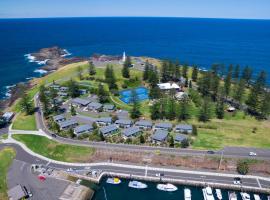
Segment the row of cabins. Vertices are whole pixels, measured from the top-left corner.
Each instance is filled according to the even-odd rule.
[[[96,123],[101,127],[100,131],[104,136],[108,136],[113,134],[119,131],[119,128],[123,128],[122,133],[124,138],[136,137],[143,132],[143,130],[153,130],[153,122],[146,120],[140,120],[136,122],[133,127],[133,121],[129,119],[118,119],[113,124],[112,117],[104,117],[96,119]],[[71,128],[74,129],[74,134],[78,136],[83,133],[94,131],[92,125],[79,125],[75,120],[71,119],[67,120],[63,115],[58,115],[54,117],[54,121],[59,124],[61,130],[66,130]],[[161,143],[167,140],[168,134],[173,128],[173,125],[170,123],[162,122],[158,123],[154,126],[155,131],[151,139],[156,142]],[[191,125],[184,124],[180,124],[175,126],[175,132],[180,133],[192,133],[192,129],[193,129]],[[175,140],[180,142],[188,137],[182,134],[176,134]]]
[[[58,84],[52,84],[51,83],[50,88],[52,88],[57,91],[58,96],[63,97],[67,97],[68,95],[68,93],[69,87],[61,86]],[[87,90],[85,89],[79,89],[80,96],[81,95],[87,94]]]
[[[74,105],[78,107],[87,107],[88,110],[96,112],[102,112],[100,111],[109,112],[113,112],[115,110],[115,106],[111,104],[104,104],[99,103],[94,100],[88,99],[76,98],[71,100],[72,105]]]

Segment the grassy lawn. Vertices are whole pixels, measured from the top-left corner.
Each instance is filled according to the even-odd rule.
[[[219,149],[225,146],[236,146],[249,147],[270,148],[270,139],[269,135],[270,125],[269,121],[259,121],[249,116],[245,116],[240,113],[235,116],[228,119],[228,116],[223,120],[214,119],[210,122],[204,124],[194,120],[191,121],[191,123],[196,124],[198,128],[198,135],[193,143],[192,147],[198,149]]]
[[[0,140],[3,139],[4,140],[8,138],[8,134],[4,134],[0,136]]]
[[[23,113],[21,113],[17,115],[12,127],[13,129],[22,130],[37,130],[36,121],[35,122],[35,117],[34,113],[33,115],[26,115]]]
[[[5,148],[0,151],[0,199],[3,200],[8,199],[7,194],[7,188],[6,177],[8,170],[8,169],[12,162],[16,154],[16,152],[11,148]]]
[[[12,137],[17,140],[23,143],[29,148],[33,151],[44,156],[52,159],[55,160],[67,162],[87,162],[89,159],[93,154],[95,150],[93,148],[77,146],[73,145],[62,144],[54,141],[42,136],[32,135],[13,135]]]

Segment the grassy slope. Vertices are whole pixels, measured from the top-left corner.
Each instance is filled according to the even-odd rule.
[[[17,140],[23,143],[29,148],[33,151],[44,156],[55,160],[69,162],[87,162],[91,156],[94,152],[94,148],[76,146],[74,145],[69,145],[58,143],[54,141],[42,136],[30,135],[13,135],[12,137]]]
[[[8,171],[8,169],[12,162],[16,154],[14,150],[11,148],[5,148],[0,151],[0,199],[3,200],[8,199],[7,194],[7,190],[6,175]]]
[[[32,115],[26,115],[23,113],[19,113],[16,117],[16,119],[14,120],[12,128],[14,129],[21,130],[37,130],[37,128],[34,114]]]

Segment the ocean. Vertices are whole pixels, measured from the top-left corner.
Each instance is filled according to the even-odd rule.
[[[148,188],[141,190],[130,188],[129,189],[128,184],[129,180],[122,179],[122,183],[118,185],[112,185],[106,183],[106,179],[103,179],[100,184],[96,187],[96,191],[93,200],[184,200],[184,192],[185,186],[178,185],[178,190],[174,192],[167,192],[161,191],[156,188],[157,183],[145,182],[148,186]],[[191,191],[192,199],[197,200],[203,200],[202,188],[196,187],[187,186]],[[228,190],[222,189],[222,193],[223,199],[228,199]],[[267,195],[260,194],[261,200],[267,200]],[[238,199],[241,199],[240,192],[236,192]],[[253,193],[249,192],[251,196],[251,200],[254,200]],[[216,200],[217,199],[215,191],[213,190],[214,195]]]
[[[119,55],[125,51],[128,55],[157,57],[157,58],[178,60],[182,63],[195,64],[202,68],[208,68],[214,63],[222,63],[226,65],[233,64],[240,64],[242,67],[248,65],[253,67],[255,74],[262,70],[266,70],[270,75],[270,20],[252,20],[218,19],[178,18],[54,18],[48,19],[0,19],[0,98],[5,98],[8,94],[8,88],[16,83],[40,76],[40,71],[36,70],[41,66],[36,63],[30,63],[24,55],[37,51],[41,48],[54,46],[55,45],[68,50],[74,56],[89,56],[95,53]]]

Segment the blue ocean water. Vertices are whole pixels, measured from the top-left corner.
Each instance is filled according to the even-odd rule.
[[[36,63],[29,63],[24,56],[25,54],[36,51],[44,47],[48,47],[56,45],[66,49],[76,56],[89,56],[94,53],[115,54],[121,54],[125,50],[129,55],[140,56],[148,56],[169,59],[176,59],[183,63],[196,64],[204,68],[208,68],[212,63],[239,64],[242,66],[249,65],[253,67],[255,73],[264,69],[270,74],[270,20],[240,20],[218,19],[176,18],[58,18],[56,19],[0,19],[0,96],[4,97],[6,87],[21,81],[26,81],[28,78],[40,75],[33,71],[39,67]]]

